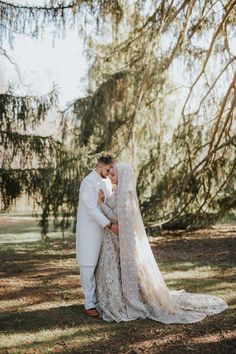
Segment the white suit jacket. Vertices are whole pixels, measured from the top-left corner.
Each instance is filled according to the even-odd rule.
[[[101,188],[104,191],[106,198],[110,196],[112,192],[112,185],[110,179],[108,178],[103,179],[94,169],[90,174],[83,179],[80,188],[76,229],[76,258],[79,265],[96,266],[97,264],[104,235],[104,227],[110,222],[101,211],[98,202],[98,193]]]

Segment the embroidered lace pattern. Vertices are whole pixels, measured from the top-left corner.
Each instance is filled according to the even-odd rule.
[[[202,320],[208,315],[214,315],[227,309],[227,304],[223,299],[213,295],[188,293],[184,290],[172,291],[167,287],[157,264],[147,238],[140,211],[131,166],[121,163],[116,165],[118,170],[118,188],[105,203],[101,205],[101,209],[107,218],[113,222],[119,222],[119,236],[115,235],[107,228],[96,272],[97,292],[98,305],[103,319],[107,321],[128,321],[140,318],[149,318],[164,323],[193,323]]]

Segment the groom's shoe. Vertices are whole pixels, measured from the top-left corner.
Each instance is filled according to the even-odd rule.
[[[100,313],[95,309],[97,308],[90,308],[92,309],[87,309],[83,310],[83,313],[87,315],[88,316],[92,317],[96,317],[100,316]]]

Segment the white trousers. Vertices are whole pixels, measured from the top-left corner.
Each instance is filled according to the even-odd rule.
[[[80,278],[82,289],[85,299],[85,309],[95,308],[97,306],[97,302],[96,293],[95,294],[96,289],[95,270],[96,266],[82,266],[81,264],[80,269]]]

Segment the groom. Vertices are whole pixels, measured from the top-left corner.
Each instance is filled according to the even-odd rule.
[[[114,161],[112,155],[106,154],[101,156],[98,160],[96,168],[88,175],[83,179],[80,188],[78,209],[76,231],[76,258],[80,268],[80,276],[82,288],[85,299],[85,308],[84,313],[89,316],[94,317],[99,316],[99,312],[96,310],[97,300],[95,290],[96,292],[95,270],[98,260],[103,239],[104,233],[106,227],[110,228],[113,233],[118,234],[118,225],[110,222],[100,210],[98,202],[98,194],[100,189],[102,189],[106,198],[110,196],[112,192],[112,185],[110,179],[108,178],[112,165]]]

